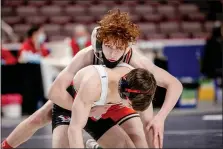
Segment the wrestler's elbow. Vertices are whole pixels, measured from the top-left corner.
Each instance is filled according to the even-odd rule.
[[[56,98],[61,95],[60,90],[60,85],[58,81],[54,81],[49,90],[48,95],[47,94],[48,99],[54,102],[55,102]]]
[[[174,76],[174,79],[171,84],[173,85],[174,89],[177,89],[177,91],[180,95],[181,94],[183,90],[183,86],[181,82],[176,78]]]

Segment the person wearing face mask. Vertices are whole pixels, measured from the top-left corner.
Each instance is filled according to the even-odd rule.
[[[95,28],[91,37],[92,46],[87,47],[77,53],[73,58],[69,65],[63,70],[60,73],[53,83],[49,91],[48,98],[55,101],[73,101],[73,98],[68,94],[67,90],[74,77],[80,69],[90,65],[104,65],[109,68],[115,68],[118,64],[123,62],[128,64],[135,68],[143,68],[147,70],[152,74],[153,74],[158,86],[166,88],[167,90],[164,103],[159,112],[155,115],[153,115],[153,108],[152,104],[148,108],[148,112],[142,120],[137,117],[129,119],[126,116],[126,121],[119,125],[119,128],[123,133],[116,137],[124,137],[129,136],[134,144],[136,148],[140,148],[144,137],[146,136],[146,140],[150,147],[157,148],[163,148],[163,143],[164,125],[166,118],[177,102],[181,94],[183,88],[181,83],[173,76],[164,70],[153,64],[148,58],[141,54],[131,45],[135,43],[139,36],[139,28],[130,19],[128,13],[124,12],[120,12],[120,10],[110,10],[99,22],[99,27]],[[28,118],[21,123],[16,128],[4,142],[7,146],[16,147],[28,139],[35,132],[52,121],[51,110],[56,108],[50,100],[46,104]],[[70,118],[67,112],[63,112],[66,110],[62,108],[58,117],[60,121],[55,121],[51,122],[59,125],[53,132],[53,147],[60,148],[69,148],[68,133],[68,125],[64,125],[63,121],[69,122]],[[127,115],[126,111],[122,111],[118,108],[114,110],[118,113],[117,115]],[[143,124],[144,132],[139,132],[137,128],[141,125]],[[110,134],[104,134],[107,136],[106,142],[111,143]],[[114,131],[110,131],[110,133],[118,135],[117,134],[114,128]],[[26,129],[29,125],[29,131],[24,132]],[[94,90],[97,90],[96,86]]]
[[[75,26],[74,29],[74,36],[71,40],[70,45],[72,49],[73,56],[77,54],[76,53],[82,49],[91,45],[90,37],[88,32],[85,26],[80,24],[80,25]]]
[[[38,63],[40,62],[40,58],[43,57],[48,56],[49,52],[46,48],[45,49],[44,43],[46,39],[46,35],[44,32],[43,28],[40,26],[33,26],[28,30],[27,35],[28,38],[23,42],[19,51],[19,62],[22,63]]]

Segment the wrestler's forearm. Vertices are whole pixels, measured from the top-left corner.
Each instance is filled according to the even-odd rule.
[[[171,84],[166,88],[167,90],[164,103],[163,104],[163,105],[158,113],[158,115],[162,117],[163,119],[167,119],[166,118],[172,109],[173,109],[177,102],[181,94],[183,89],[182,85],[179,81],[175,81],[175,82]]]

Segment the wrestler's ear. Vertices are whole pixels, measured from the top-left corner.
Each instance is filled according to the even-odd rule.
[[[91,43],[93,48],[96,53],[97,50],[97,45],[96,40],[97,42],[96,34],[97,36],[97,30],[101,27],[99,26],[97,27],[95,27],[92,32],[91,37]]]

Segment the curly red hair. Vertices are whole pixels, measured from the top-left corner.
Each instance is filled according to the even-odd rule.
[[[131,21],[129,16],[128,13],[124,12],[120,12],[120,10],[119,9],[109,10],[108,13],[102,19],[102,20],[98,22],[100,26],[100,28],[99,28],[96,36],[99,41],[106,43],[109,45],[115,45],[116,48],[121,50],[125,50],[129,45],[130,42],[135,42],[136,40],[139,36],[140,32],[138,26],[132,22]]]

